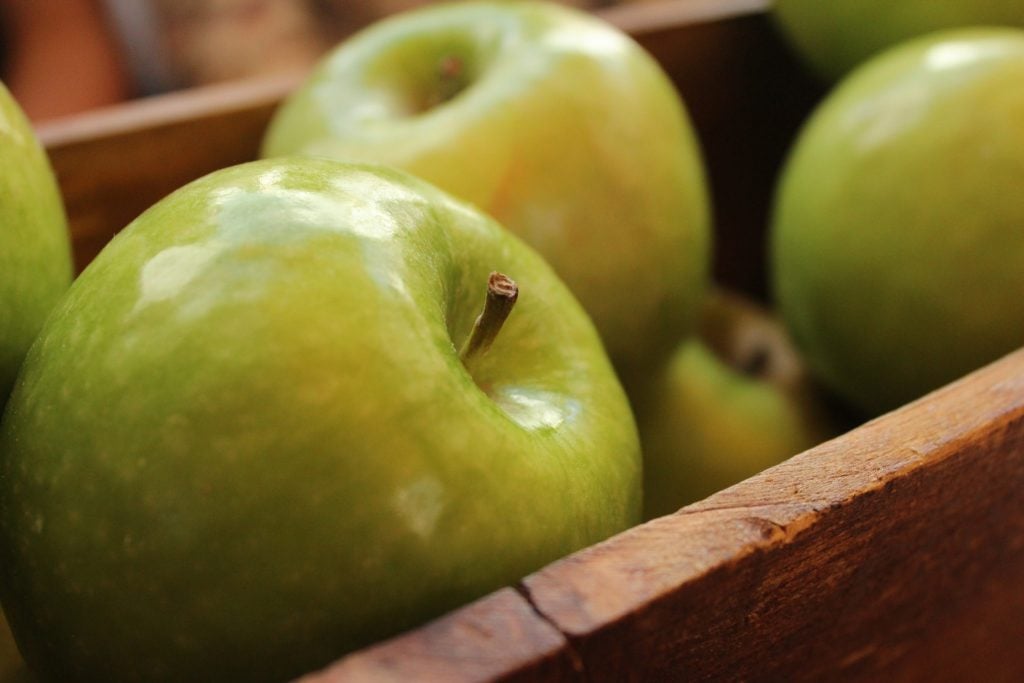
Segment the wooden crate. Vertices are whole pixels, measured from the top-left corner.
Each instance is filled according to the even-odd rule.
[[[409,633],[355,653],[305,680],[309,683],[349,680],[877,680],[1024,681],[1024,352],[1017,352],[933,394],[672,515],[647,523],[554,563],[512,585]],[[714,191],[717,236],[715,271],[720,280],[755,295],[764,295],[764,225],[776,172],[799,124],[822,93],[782,47],[764,12],[766,0],[679,0],[609,9],[604,16],[636,37],[668,70],[688,104],[701,138]],[[66,198],[79,267],[84,266],[117,230],[162,196],[208,171],[256,158],[258,141],[274,107],[302,75],[292,75],[159,97],[41,127]]]

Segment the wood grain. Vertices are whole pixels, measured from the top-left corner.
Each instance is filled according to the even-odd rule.
[[[1024,597],[1024,351],[1014,354],[934,394],[672,515],[652,522],[547,567],[523,582],[535,607],[568,636],[591,680],[1024,680],[1024,622],[1019,617]]]
[[[346,657],[322,672],[301,678],[301,683],[337,683],[344,682],[403,683],[414,680],[426,683],[458,683],[489,680],[513,681],[566,680],[579,676],[578,665],[564,637],[550,624],[539,616],[522,596],[511,588],[506,588],[437,620],[413,632]]]

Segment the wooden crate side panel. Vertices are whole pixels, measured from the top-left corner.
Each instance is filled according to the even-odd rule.
[[[671,516],[662,518],[549,566],[524,581],[531,600],[569,639],[594,680],[923,680],[961,680],[967,668],[981,680],[1024,680],[1024,621],[1017,616],[1024,599],[1024,381],[1024,352],[1018,352],[932,395]]]
[[[656,58],[672,79],[684,101],[700,141],[712,200],[715,235],[713,272],[717,280],[765,301],[770,298],[766,256],[771,206],[777,178],[796,133],[825,89],[798,62],[785,46],[768,16],[758,13],[732,17],[728,20],[674,27],[669,30],[649,30],[638,36],[642,45]]]
[[[564,636],[536,613],[528,602],[512,588],[505,588],[409,633],[352,654],[321,672],[304,677],[299,683],[403,683],[414,680],[426,683],[467,683],[484,680],[553,682],[577,679],[581,673]]]

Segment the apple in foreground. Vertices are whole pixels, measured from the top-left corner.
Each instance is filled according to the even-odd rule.
[[[77,280],[48,321],[25,361],[0,433],[0,571],[3,605],[28,664],[48,681],[283,680],[326,664],[344,652],[403,630],[517,579],[544,564],[631,526],[640,514],[640,455],[633,415],[591,322],[542,257],[473,208],[402,172],[326,160],[296,158],[243,164],[197,180],[152,207],[115,238]],[[518,283],[518,304],[509,312],[510,277]]]
[[[1024,28],[1024,3],[1017,0],[921,0],[811,0],[776,0],[773,6],[773,16],[787,38],[814,70],[828,80],[836,80],[875,54],[906,40],[935,31],[961,27],[1006,25]]]
[[[815,375],[851,404],[870,416],[891,409],[959,377],[1024,344],[1024,92],[1024,31],[1013,29],[975,29],[940,33],[906,43],[864,64],[827,97],[805,125],[784,168],[777,192],[771,238],[774,297],[791,334]]]
[[[681,344],[661,374],[637,402],[637,416],[644,458],[644,517],[648,519],[668,514],[779,463],[838,434],[838,428],[780,323],[764,309],[735,293],[719,289],[709,297],[702,315],[699,335]]]
[[[47,158],[21,109],[4,86],[0,83],[0,410],[6,400],[23,358],[51,309],[70,284],[72,275],[71,252],[62,200]]]
[[[552,3],[524,2],[468,2],[423,8],[379,22],[339,46],[285,102],[272,121],[263,144],[263,156],[306,154],[383,163],[410,171],[484,210],[542,254],[576,295],[593,320],[617,368],[627,373],[656,365],[692,327],[706,286],[710,257],[709,203],[698,145],[679,95],[657,63],[624,33],[590,15]]]

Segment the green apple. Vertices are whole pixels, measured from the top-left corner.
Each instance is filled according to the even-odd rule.
[[[4,607],[28,664],[48,681],[280,681],[324,665],[346,651],[419,623],[636,523],[640,513],[640,455],[633,416],[591,321],[543,259],[477,210],[404,173],[323,159],[291,158],[235,166],[194,182],[152,207],[116,237],[76,281],[33,344],[10,400],[0,437],[0,583]],[[518,282],[520,295],[503,328],[487,300],[509,301],[494,270]]]
[[[547,259],[589,312],[617,368],[647,368],[662,359],[691,328],[705,288],[709,265],[709,205],[699,151],[686,111],[672,83],[648,54],[621,32],[590,15],[551,3],[519,2],[470,2],[429,7],[384,20],[341,45],[279,109],[266,134],[263,150],[265,157],[298,153],[377,162],[403,168],[474,204],[531,244]]]
[[[718,289],[706,302],[698,336],[682,342],[664,369],[637,400],[637,417],[644,457],[644,514],[646,519],[664,515],[749,477],[837,434],[837,421],[832,418],[780,323],[768,312],[738,294]]]
[[[832,92],[806,124],[785,167],[777,193],[771,240],[773,280],[778,306],[796,342],[817,375],[850,403],[871,415],[896,407],[1024,344],[1024,146],[1024,30],[978,29],[947,32],[912,41],[869,61]]]
[[[911,38],[938,30],[972,26],[1001,25],[1024,27],[1024,3],[1014,0],[776,0],[773,6],[773,16],[787,38],[798,52],[816,72],[829,80],[836,80],[876,53]]]
[[[0,409],[4,404],[23,358],[50,310],[72,281],[71,252],[62,200],[46,155],[40,146],[26,117],[4,86],[0,83]]]

